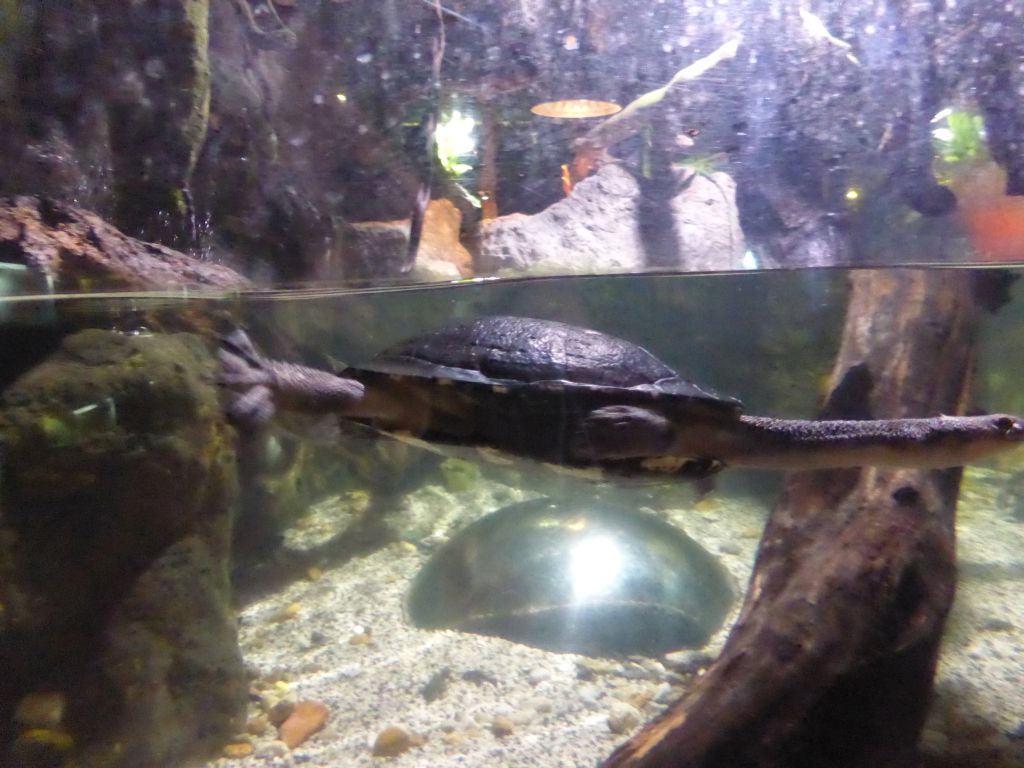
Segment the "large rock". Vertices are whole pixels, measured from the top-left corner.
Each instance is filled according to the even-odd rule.
[[[66,714],[52,727],[60,742],[84,766],[174,765],[187,758],[215,750],[237,729],[244,710],[246,688],[229,598],[228,567],[232,509],[237,497],[234,446],[221,414],[212,356],[199,338],[190,334],[135,336],[91,328],[66,338],[56,353],[11,384],[0,397],[3,461],[0,479],[0,666],[5,670],[0,699],[0,764],[17,733],[11,716],[20,699],[41,691],[59,691],[66,702]],[[18,755],[31,748],[32,732],[19,736]]]
[[[366,222],[350,225],[345,254],[337,274],[325,274],[321,277],[369,279],[392,276],[400,273],[408,259],[410,219],[392,221]],[[425,212],[422,233],[415,261],[409,269],[410,276],[417,281],[458,279],[472,275],[472,257],[460,241],[461,213],[448,199],[439,199],[430,201]]]
[[[675,196],[658,199],[645,194],[635,177],[617,165],[606,165],[596,174],[579,183],[567,198],[534,215],[513,214],[483,222],[480,235],[479,266],[480,272],[507,271],[524,274],[580,274],[641,271],[654,268],[700,271],[740,269],[745,248],[735,203],[735,186],[726,173],[694,174]]]

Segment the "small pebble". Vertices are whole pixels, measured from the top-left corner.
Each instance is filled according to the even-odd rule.
[[[483,670],[477,669],[471,669],[463,672],[460,676],[461,680],[477,685],[488,684],[498,686],[498,680],[491,674]]]
[[[649,659],[645,659],[641,661],[631,661],[622,665],[621,676],[628,680],[648,680],[655,681],[660,679],[665,671],[664,667],[654,660]]]
[[[290,754],[290,750],[287,744],[279,740],[275,740],[261,745],[257,751],[257,756],[263,758],[287,758]]]
[[[617,693],[617,698],[635,707],[641,711],[647,707],[653,698],[653,692],[648,688],[638,689]]]
[[[541,668],[537,668],[530,671],[528,676],[528,680],[531,686],[536,686],[551,679],[551,673],[549,670]]]
[[[276,727],[280,726],[290,717],[294,710],[295,706],[295,702],[290,700],[281,700],[274,704],[270,709],[268,713],[268,719],[270,723]]]
[[[372,629],[370,626],[356,625],[352,627],[353,634],[349,637],[348,644],[357,646],[369,644],[372,639]]]
[[[642,717],[641,713],[636,707],[624,702],[618,702],[612,705],[607,720],[609,730],[613,733],[621,735],[631,731],[640,724]]]
[[[515,724],[510,716],[502,715],[498,715],[491,720],[491,730],[495,736],[502,737],[511,735],[515,729]]]
[[[443,667],[435,672],[421,688],[420,692],[425,701],[430,702],[434,701],[444,696],[448,690],[450,683],[453,678],[453,674],[450,667]]]
[[[672,703],[680,697],[680,692],[667,682],[661,684],[656,690],[654,696],[654,701],[659,704],[666,705]]]
[[[534,697],[525,702],[525,705],[531,708],[536,712],[542,714],[551,713],[554,709],[554,704],[549,698],[541,697]]]
[[[289,716],[278,728],[279,739],[293,749],[303,743],[312,735],[323,728],[329,716],[329,709],[323,702],[312,700],[304,700],[296,703],[293,711]]]
[[[722,505],[720,501],[711,497],[705,497],[694,503],[694,509],[703,513],[713,513],[719,511]]]
[[[520,726],[527,725],[534,719],[535,713],[532,709],[525,707],[510,712],[507,716],[515,725]]]
[[[372,754],[377,757],[392,757],[402,754],[417,745],[417,738],[402,728],[395,726],[390,726],[381,731],[376,738],[372,750]]]
[[[325,632],[318,630],[313,630],[310,634],[310,645],[315,646],[323,645],[329,641],[329,637]]]
[[[462,744],[467,738],[466,734],[464,732],[456,731],[447,731],[442,736],[442,741],[446,744],[450,746],[456,747]]]
[[[588,684],[578,688],[577,693],[578,698],[588,709],[596,709],[600,707],[599,699],[604,695],[602,689],[598,686],[594,684]]]
[[[577,661],[576,666],[576,670],[577,678],[581,680],[592,680],[599,676],[611,674],[615,670],[621,668],[618,664],[601,659],[595,659],[587,657]]]
[[[268,717],[264,715],[259,715],[249,718],[246,724],[246,732],[251,735],[258,736],[263,735],[270,728],[270,723]]]
[[[247,742],[235,742],[224,745],[222,752],[224,757],[234,759],[245,757],[250,755],[254,752],[254,748],[252,744]]]
[[[279,622],[289,621],[297,618],[300,613],[302,608],[301,604],[297,602],[293,602],[283,607],[272,617],[272,621]]]
[[[715,659],[709,654],[698,651],[686,650],[673,652],[665,655],[664,660],[665,666],[677,673],[683,675],[693,675],[707,668]]]

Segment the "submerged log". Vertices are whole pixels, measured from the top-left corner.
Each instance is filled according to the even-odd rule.
[[[604,768],[683,766],[687,768],[908,766],[914,763],[917,740],[926,715],[941,635],[955,589],[954,512],[962,470],[923,471],[870,468],[792,474],[767,524],[742,612],[719,658],[685,696],[611,755]],[[832,414],[868,409],[876,417],[921,416],[962,411],[970,390],[977,313],[968,273],[904,270],[856,272],[841,346],[833,376]]]
[[[23,265],[41,279],[40,289],[65,292],[106,290],[231,289],[240,290],[253,287],[248,279],[225,266],[201,260],[159,244],[146,242],[128,236],[94,213],[54,199],[26,196],[0,199],[0,263]]]

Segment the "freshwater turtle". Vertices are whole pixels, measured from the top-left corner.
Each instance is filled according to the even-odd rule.
[[[221,383],[237,392],[228,412],[242,426],[267,422],[278,408],[312,412],[330,412],[389,431],[411,434],[427,440],[492,448],[557,464],[627,473],[661,473],[703,476],[725,464],[782,469],[809,469],[869,465],[936,468],[962,465],[1015,446],[1024,441],[1024,420],[1012,415],[944,416],[917,419],[791,420],[745,415],[740,402],[685,380],[646,349],[607,334],[559,322],[513,316],[490,316],[452,324],[402,343],[339,374],[264,358],[240,330],[223,339]]]

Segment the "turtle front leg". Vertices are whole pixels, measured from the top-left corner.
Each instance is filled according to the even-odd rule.
[[[267,422],[280,410],[315,414],[334,413],[345,416],[357,410],[365,395],[364,386],[360,382],[310,367],[267,359],[258,352],[247,335],[242,330],[237,330],[222,339],[218,356],[221,367],[218,384],[233,391],[233,396],[227,407],[229,419],[242,426],[255,427]]]
[[[594,461],[649,457],[666,455],[672,447],[676,430],[672,422],[660,413],[642,407],[623,405],[612,405],[593,410],[582,419],[572,439],[571,450],[575,458]]]

